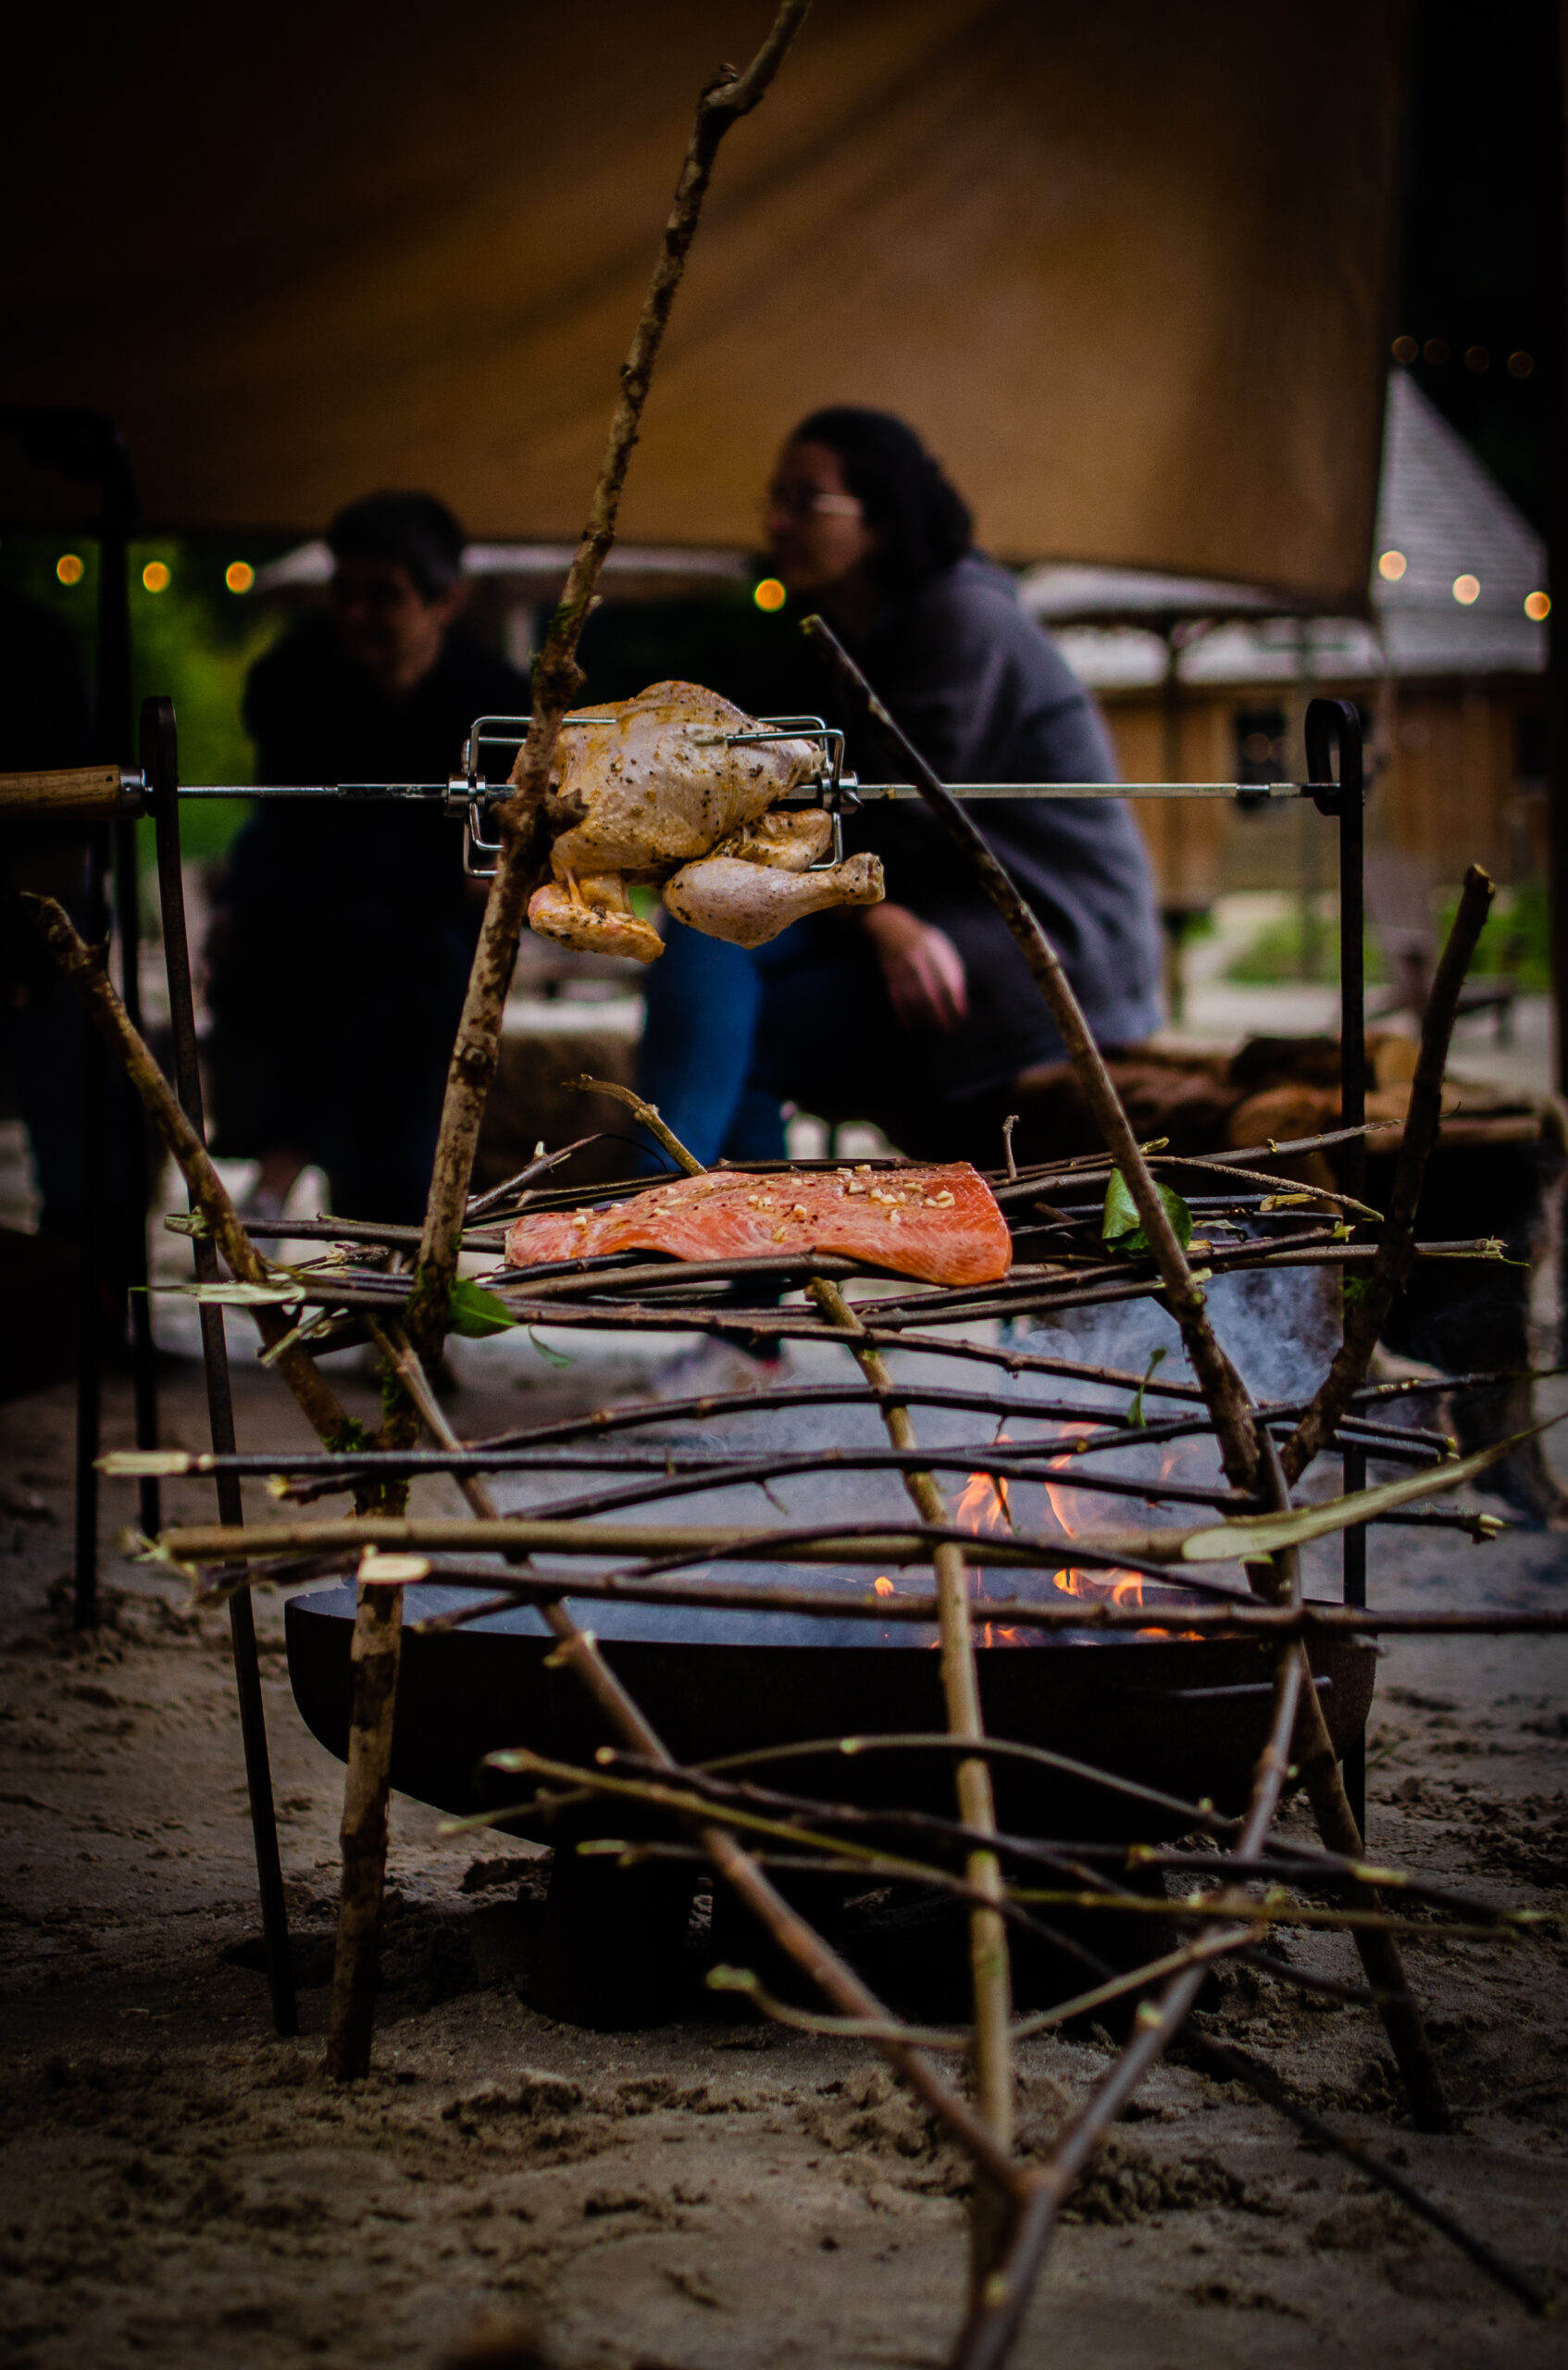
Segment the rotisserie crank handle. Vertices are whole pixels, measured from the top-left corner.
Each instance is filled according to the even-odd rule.
[[[145,783],[142,772],[101,765],[83,768],[0,774],[0,822],[47,821],[85,824],[138,817],[145,811]]]

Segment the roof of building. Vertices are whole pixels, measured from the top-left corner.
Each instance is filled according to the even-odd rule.
[[[1547,583],[1542,543],[1470,447],[1405,370],[1396,370],[1389,381],[1371,595],[1375,621],[1300,617],[1264,590],[1106,568],[1042,566],[1023,579],[1025,596],[1037,616],[1053,624],[1066,656],[1085,680],[1105,689],[1155,684],[1168,663],[1165,633],[1176,624],[1201,628],[1179,655],[1178,672],[1189,683],[1289,682],[1308,674],[1331,681],[1391,672],[1400,676],[1537,672],[1546,663],[1546,628],[1524,614],[1524,599]]]

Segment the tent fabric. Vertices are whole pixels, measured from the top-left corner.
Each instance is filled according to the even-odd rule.
[[[630,473],[622,528],[641,543],[748,545],[774,447],[795,418],[828,400],[896,407],[918,426],[974,504],[983,543],[1004,560],[1080,559],[1269,584],[1313,606],[1363,609],[1375,507],[1408,0],[1213,0],[1179,11],[1153,0],[820,0],[767,99],[726,140]],[[306,531],[371,485],[429,485],[487,538],[573,539],[584,515],[624,355],[701,84],[719,62],[748,57],[772,17],[771,0],[583,0],[574,10],[522,0],[221,9],[151,0],[31,13],[10,49],[3,324],[7,396],[106,409],[129,435],[150,521],[162,528]]]

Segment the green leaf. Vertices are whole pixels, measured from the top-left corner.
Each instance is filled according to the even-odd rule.
[[[1148,1253],[1150,1246],[1130,1191],[1120,1171],[1114,1170],[1107,1189],[1102,1223],[1102,1239],[1115,1249],[1133,1254]],[[1183,1199],[1169,1187],[1157,1182],[1155,1189],[1183,1250],[1191,1240],[1194,1227],[1193,1216]]]
[[[569,1368],[575,1362],[571,1357],[558,1352],[542,1342],[533,1328],[529,1327],[529,1337],[535,1350],[555,1369]]]
[[[1128,1428],[1145,1428],[1144,1393],[1154,1374],[1168,1353],[1167,1345],[1159,1345],[1151,1352],[1143,1378],[1129,1405],[1125,1422]]]
[[[449,1328],[464,1338],[483,1339],[513,1328],[517,1323],[499,1296],[468,1280],[458,1280],[450,1288],[447,1311]]]

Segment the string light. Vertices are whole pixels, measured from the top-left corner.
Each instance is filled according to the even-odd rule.
[[[1526,617],[1534,622],[1542,622],[1548,618],[1551,611],[1551,599],[1546,592],[1537,590],[1526,595],[1523,604]]]
[[[1474,574],[1464,573],[1455,578],[1451,588],[1453,598],[1462,605],[1471,605],[1478,599],[1481,589],[1479,580]]]
[[[1381,555],[1377,563],[1379,574],[1385,580],[1392,582],[1400,580],[1406,573],[1408,563],[1405,555],[1396,549],[1390,549]]]
[[[62,585],[69,587],[77,585],[81,581],[85,572],[84,561],[75,553],[67,553],[58,559],[56,566],[56,578]]]
[[[171,571],[166,564],[160,561],[152,561],[145,566],[142,573],[142,580],[144,589],[150,593],[157,594],[168,589],[171,580]]]
[[[786,587],[777,578],[765,578],[758,582],[754,588],[753,597],[755,605],[765,613],[775,613],[783,606],[787,598]]]
[[[1400,335],[1394,340],[1392,345],[1393,358],[1401,365],[1412,365],[1418,357],[1420,349],[1417,341],[1409,335]]]
[[[229,565],[225,571],[224,582],[231,593],[240,594],[247,592],[254,585],[255,571],[250,564],[242,560],[236,560]]]
[[[1509,356],[1506,367],[1510,374],[1518,380],[1527,378],[1533,370],[1533,358],[1526,351],[1515,351]]]

